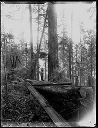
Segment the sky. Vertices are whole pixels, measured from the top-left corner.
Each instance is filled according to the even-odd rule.
[[[66,30],[68,35],[71,37],[74,42],[74,43],[78,43],[80,40],[80,23],[83,22],[86,29],[94,28],[95,22],[94,24],[94,19],[89,19],[89,15],[90,15],[87,11],[87,9],[92,5],[90,4],[89,4],[81,2],[76,2],[72,3],[73,2],[69,3],[63,3],[65,4],[58,3],[55,5],[55,9],[57,14],[57,21],[58,25],[64,23],[64,26]],[[1,7],[1,23],[3,23],[3,25],[2,30],[4,27],[4,31],[8,32],[12,32],[15,36],[15,39],[18,43],[18,40],[22,38],[26,41],[29,42],[30,38],[30,29],[29,18],[29,14],[28,5],[24,4],[5,4],[3,3],[4,6]],[[32,26],[34,27],[32,28],[33,34],[33,42],[36,46],[37,38],[37,25],[33,19]],[[62,26],[63,28],[62,24],[57,30],[58,30],[58,34],[60,35],[60,33],[62,30]],[[14,18],[9,18],[8,15],[10,15]],[[64,12],[64,20],[62,20],[63,14]],[[20,10],[17,10],[18,5],[20,8]],[[34,13],[33,15],[32,13],[32,17],[35,17]],[[95,6],[95,3],[91,4],[94,6]],[[32,7],[33,9],[33,4]]]
[[[72,2],[74,3],[66,4],[67,3],[63,4],[58,4],[56,5],[56,9],[58,17],[62,17],[61,13],[62,15],[64,10],[64,15],[65,17],[63,22],[66,24],[65,27],[65,28],[68,32],[68,34],[71,38],[72,36],[72,40],[75,42],[73,43],[78,43],[80,40],[80,25],[83,21],[85,29],[93,29],[95,24],[93,19],[91,19],[89,18],[90,14],[90,13],[87,12],[87,8],[88,10],[91,5],[92,4],[89,4],[81,2]],[[93,3],[93,6],[95,6],[95,3]],[[59,32],[59,29],[58,30]]]

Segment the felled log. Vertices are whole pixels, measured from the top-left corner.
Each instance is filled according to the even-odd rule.
[[[54,123],[57,127],[63,127],[61,126],[66,127],[71,127],[69,123],[67,122],[54,110],[49,104],[47,106],[47,102],[45,98],[39,93],[38,92],[35,88],[28,83],[27,84],[29,85],[26,85],[27,87],[35,98],[36,98],[44,109],[50,117]]]
[[[40,81],[27,79],[25,80],[29,82],[33,85],[31,86],[52,86],[57,85],[55,86],[60,85],[67,85],[65,86],[69,85],[68,86],[73,84],[70,82],[68,82],[56,83],[48,81]]]

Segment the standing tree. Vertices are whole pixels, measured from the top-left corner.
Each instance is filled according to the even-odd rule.
[[[96,57],[96,52],[95,54],[96,50],[95,52],[96,48],[95,50],[96,45],[96,41],[94,33],[91,31],[89,31],[88,34],[88,41],[87,42],[89,47],[88,48],[88,59],[90,63],[89,62],[89,67],[88,67],[90,70],[90,76],[92,77],[93,76],[93,72],[95,67],[96,61],[95,63]]]
[[[30,37],[31,51],[31,79],[37,79],[35,78],[36,74],[36,63],[35,58],[36,60],[35,55],[33,51],[33,41],[32,28],[32,11],[31,4],[29,4],[29,8],[30,18]]]
[[[73,41],[69,40],[68,51],[69,49],[69,77],[71,81],[72,78],[72,42]]]
[[[68,43],[68,38],[67,35],[64,39],[63,38],[59,44],[59,55],[60,59],[59,57],[61,64],[62,62],[62,68],[66,69],[66,73],[67,77],[69,74],[68,75],[69,67],[69,56]]]
[[[7,51],[6,53],[7,45],[6,47],[7,43],[7,38],[9,37],[5,34],[2,35],[2,40],[1,44],[3,45],[2,48],[3,46],[2,51],[2,55],[3,55],[2,59],[3,57],[4,67],[4,82],[5,94],[5,98],[7,104],[7,95],[8,97],[7,92],[7,79],[6,66],[6,60],[7,56],[6,58],[7,54]]]
[[[39,57],[38,50],[39,38],[39,3],[38,5],[38,23],[37,36],[37,66],[36,64],[37,68],[36,66],[37,70],[37,80],[39,80]]]
[[[51,76],[54,71],[58,66],[58,48],[57,33],[57,23],[56,14],[54,9],[54,5],[53,4],[49,2],[48,5],[48,80],[52,79],[51,78]]]

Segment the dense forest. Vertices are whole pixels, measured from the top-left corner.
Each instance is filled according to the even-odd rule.
[[[74,42],[72,36],[72,32],[70,36],[68,35],[65,22],[66,22],[66,15],[63,9],[62,20],[62,24],[59,20],[59,17],[56,11],[55,7],[56,3],[52,3],[48,2],[49,3],[19,4],[13,4],[1,3],[1,79],[2,107],[2,111],[4,120],[7,120],[9,117],[6,116],[7,113],[12,111],[19,115],[19,119],[17,116],[17,120],[26,116],[26,111],[30,121],[33,118],[31,110],[29,105],[33,99],[31,96],[24,96],[24,92],[28,93],[24,87],[22,87],[21,79],[26,80],[24,79],[29,79],[41,82],[43,81],[47,83],[48,82],[58,83],[71,82],[75,86],[93,86],[96,80],[96,30],[95,26],[96,26],[95,20],[96,16],[96,7],[93,3],[89,3],[90,6],[87,8],[87,12],[89,20],[91,20],[94,27],[92,28],[85,28],[85,22],[80,21],[79,25],[80,35],[78,44]],[[11,25],[16,21],[21,20],[18,18],[22,18],[24,17],[17,28],[19,32],[23,24],[24,24],[23,28],[24,32],[23,33],[16,37],[15,32],[9,29]],[[35,100],[35,107],[32,108],[34,109],[38,108],[38,112],[42,111],[39,104]],[[14,112],[13,106],[18,102],[23,106],[18,110],[17,105]],[[15,89],[23,93],[21,97],[16,94]],[[74,28],[72,23],[70,23],[71,28],[71,32]],[[27,105],[28,110],[25,110],[25,106],[28,101],[28,107]],[[29,36],[24,31],[29,31]],[[16,120],[16,117],[13,116],[13,120]],[[45,115],[46,117],[47,121],[49,116]],[[27,17],[22,14],[26,13]],[[7,31],[6,25],[8,25],[8,29]],[[28,37],[28,42],[26,39],[27,35]],[[70,17],[75,16],[71,14]],[[44,118],[45,117],[41,117],[43,121]],[[70,18],[70,22],[73,20]],[[28,30],[26,29],[28,25]],[[62,26],[62,29],[59,28]],[[10,96],[13,95],[13,98]],[[6,109],[9,108],[9,111]],[[21,102],[23,99],[23,103]],[[21,120],[24,121],[25,119]],[[28,22],[28,24],[25,23]],[[34,106],[34,104],[31,105]],[[25,111],[23,112],[20,111]],[[19,98],[20,97],[20,101]]]

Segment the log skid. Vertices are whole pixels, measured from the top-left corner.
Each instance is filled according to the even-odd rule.
[[[67,122],[70,121],[71,116],[73,116],[74,119],[74,114],[69,114],[72,113],[76,113],[75,118],[79,117],[78,118],[77,120],[76,118],[74,122],[79,120],[82,117],[76,114],[80,113],[80,115],[83,111],[85,114],[84,110],[86,109],[89,110],[93,103],[93,94],[92,89],[91,87],[87,87],[81,86],[83,87],[76,86],[78,87],[73,87],[71,83],[70,82],[68,86],[67,83],[60,84],[56,83],[53,83],[45,81],[36,81],[28,79],[26,81],[26,87],[29,89],[33,96],[35,96],[38,101],[47,113],[49,116],[53,121],[55,125],[59,127],[62,126],[66,127],[70,127],[74,124],[73,122],[69,123]],[[68,117],[68,120],[65,119]],[[69,116],[67,116],[68,114]],[[90,102],[87,102],[88,101]]]
[[[83,87],[77,86],[77,87],[72,86],[72,83],[69,83],[69,85],[66,83],[55,83],[44,81],[39,81],[27,79],[17,78],[17,80],[13,81],[12,84],[13,87],[16,91],[16,96],[20,95],[23,96],[26,94],[31,96],[32,98],[35,97],[35,98],[48,115],[53,123],[56,127],[69,127],[76,126],[77,121],[79,121],[81,117],[81,113],[86,113],[85,110],[90,110],[93,103],[94,98],[93,95],[93,89],[90,87]],[[19,99],[17,96],[16,99],[18,98]],[[20,83],[22,84],[19,84]]]
[[[60,116],[48,103],[47,105],[47,100],[40,94],[38,93],[36,89],[32,86],[31,87],[30,83],[27,83],[26,85],[27,87],[35,98],[36,98],[41,105],[50,117],[54,123],[57,127],[71,127],[71,125]]]

